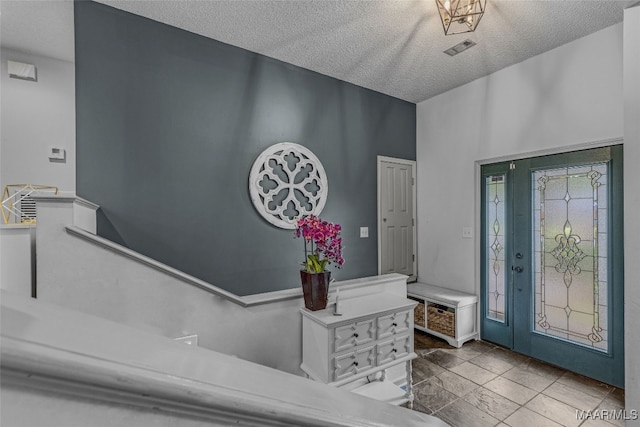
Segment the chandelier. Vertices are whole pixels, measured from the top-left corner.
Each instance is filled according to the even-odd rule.
[[[445,35],[457,34],[474,31],[484,13],[487,0],[436,0],[436,2],[443,26]]]

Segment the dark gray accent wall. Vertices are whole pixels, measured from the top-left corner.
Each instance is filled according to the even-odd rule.
[[[329,197],[321,218],[343,225],[345,265],[342,270],[332,269],[334,277],[340,280],[377,274],[377,208],[376,155],[383,155],[414,160],[416,147],[416,105],[395,98],[94,2],[75,2],[77,146],[77,194],[100,205],[98,234],[241,296],[301,286],[298,270],[304,257],[302,240],[294,239],[294,231],[279,229],[266,222],[254,209],[248,193],[248,175],[253,162],[264,149],[278,142],[295,142],[310,148],[323,164],[329,180]],[[370,238],[359,239],[360,226],[369,226]]]

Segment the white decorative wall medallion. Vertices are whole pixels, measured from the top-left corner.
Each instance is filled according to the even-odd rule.
[[[295,219],[300,217],[312,214],[319,215],[324,207],[328,193],[328,183],[325,171],[318,158],[306,147],[290,142],[285,142],[272,145],[260,154],[252,166],[249,178],[249,188],[252,201],[258,212],[269,222],[278,227],[288,229],[296,229]]]

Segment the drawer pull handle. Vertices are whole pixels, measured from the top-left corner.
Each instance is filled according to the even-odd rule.
[[[359,334],[358,336],[358,333],[354,333],[353,336],[353,337],[358,338]]]

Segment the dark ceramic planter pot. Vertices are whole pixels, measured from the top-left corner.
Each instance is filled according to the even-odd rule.
[[[300,272],[305,304],[306,308],[312,311],[322,310],[326,308],[328,300],[328,294],[331,276],[331,271],[326,271],[319,273],[312,273],[302,270]]]

